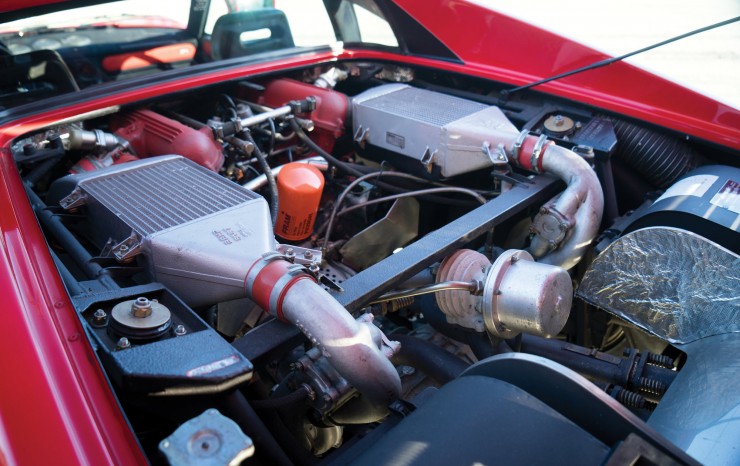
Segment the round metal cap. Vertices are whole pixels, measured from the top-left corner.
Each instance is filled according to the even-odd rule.
[[[487,330],[493,335],[507,339],[515,336],[522,332],[548,337],[556,336],[563,328],[569,315],[573,296],[573,288],[569,274],[560,267],[535,262],[529,252],[518,250],[510,250],[503,253],[494,263],[484,285],[482,311]]]
[[[123,336],[136,339],[140,339],[155,338],[165,333],[171,327],[171,312],[167,307],[154,300],[146,300],[149,302],[145,304],[141,297],[137,299],[124,301],[119,303],[114,306],[110,314],[110,320],[111,330]]]
[[[557,114],[551,116],[546,119],[543,125],[546,131],[550,134],[556,136],[560,136],[569,134],[574,130],[575,124],[573,120],[566,116]]]

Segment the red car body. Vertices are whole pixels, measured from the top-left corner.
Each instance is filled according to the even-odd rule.
[[[397,0],[397,4],[426,28],[461,59],[462,64],[364,49],[312,53],[196,75],[132,90],[125,90],[34,115],[0,127],[0,290],[3,328],[0,339],[0,365],[5,373],[0,386],[0,464],[143,464],[147,462],[121,411],[58,274],[11,157],[8,145],[14,137],[75,115],[244,76],[348,58],[395,61],[462,73],[516,86],[605,59],[606,55],[515,19],[463,1],[429,1]],[[659,125],[691,137],[740,150],[740,111],[623,62],[538,86],[540,91]],[[47,0],[30,2],[2,1],[4,11],[51,3]],[[478,31],[470,35],[459,31]]]

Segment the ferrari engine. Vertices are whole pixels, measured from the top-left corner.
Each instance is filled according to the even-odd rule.
[[[192,464],[216,444],[193,443],[207,432],[220,439],[219,465],[249,459],[257,464],[383,464],[399,456],[404,445],[422,441],[430,450],[419,453],[425,464],[445,464],[444,445],[456,444],[455,459],[462,461],[487,446],[478,436],[492,429],[507,442],[538,442],[549,456],[526,453],[525,463],[571,460],[574,447],[586,465],[638,447],[667,461],[685,461],[685,454],[656,438],[640,418],[665,434],[680,410],[703,410],[712,401],[671,396],[701,378],[687,355],[698,338],[740,331],[736,291],[740,216],[736,194],[740,169],[721,164],[700,145],[590,109],[539,97],[497,103],[482,90],[491,84],[414,69],[392,74],[389,64],[345,63],[248,81],[225,83],[165,101],[148,101],[17,138],[12,150],[54,259],[131,425],[153,463]],[[504,464],[523,458],[501,453]],[[535,433],[518,424],[543,426]],[[707,261],[687,260],[699,252]]]

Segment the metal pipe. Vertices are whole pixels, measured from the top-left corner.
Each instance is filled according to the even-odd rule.
[[[285,116],[291,114],[292,110],[291,106],[287,105],[280,107],[260,113],[254,115],[240,120],[241,126],[244,128],[248,128],[255,125],[262,123],[272,118],[277,118]]]
[[[410,297],[450,290],[457,290],[468,291],[474,294],[480,290],[481,285],[475,282],[457,281],[447,281],[425,286],[410,289],[387,293],[381,296],[375,300],[369,303],[369,305]]]
[[[564,217],[572,220],[573,230],[558,249],[550,252],[551,246],[548,240],[536,233],[528,250],[540,262],[555,265],[569,269],[578,263],[597,234],[601,221],[604,205],[603,193],[597,176],[585,160],[570,150],[556,145],[548,145],[542,156],[542,170],[557,176],[567,183],[567,188],[554,202],[553,208]]]
[[[400,378],[389,358],[392,354],[383,354],[381,349],[384,344],[390,344],[380,330],[368,320],[356,320],[333,298],[317,284],[310,280],[297,280],[285,292],[282,307],[283,318],[297,326],[312,342],[319,347],[335,369],[353,386],[374,402],[387,404],[400,397],[401,387]]]
[[[327,171],[329,166],[326,160],[320,156],[316,156],[305,159],[296,161],[296,163],[304,163],[312,165],[322,171]],[[255,191],[265,186],[268,181],[267,176],[263,174],[243,184],[244,188]],[[286,165],[281,165],[271,169],[274,176],[277,177],[282,169]]]

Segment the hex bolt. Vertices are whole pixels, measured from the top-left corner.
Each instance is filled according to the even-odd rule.
[[[98,309],[94,312],[93,317],[93,323],[101,325],[105,323],[107,316],[106,312],[102,309]]]
[[[286,258],[291,261],[295,258],[295,252],[293,248],[288,248],[287,250],[286,248],[285,254]]]
[[[117,348],[120,349],[126,349],[130,347],[131,345],[129,340],[125,337],[121,337],[118,341],[117,344]]]
[[[310,260],[313,258],[313,254],[312,251],[308,250],[307,249],[304,253],[304,258]]]
[[[183,336],[187,334],[187,331],[184,325],[180,324],[179,324],[175,327],[174,332],[176,336]]]
[[[131,311],[133,316],[138,318],[142,318],[149,317],[152,313],[152,303],[148,298],[144,297],[139,297],[132,303],[131,307]]]
[[[318,263],[318,262],[314,261],[309,266],[309,271],[314,274],[316,274],[320,271],[320,267]]]

